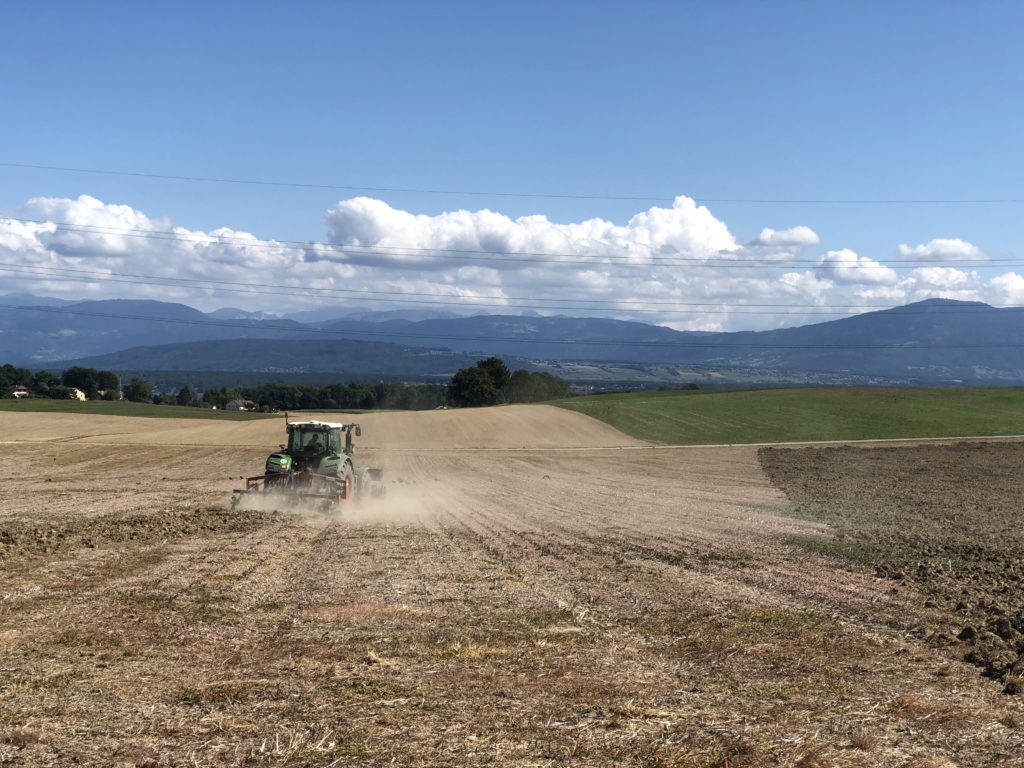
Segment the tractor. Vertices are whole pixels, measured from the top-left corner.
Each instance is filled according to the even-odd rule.
[[[353,435],[361,436],[361,425],[314,421],[286,422],[288,441],[267,458],[263,475],[246,478],[246,489],[235,489],[231,508],[236,508],[256,495],[308,502],[327,510],[340,507],[344,502],[369,496],[379,497],[385,494],[382,469],[356,469],[353,462]]]

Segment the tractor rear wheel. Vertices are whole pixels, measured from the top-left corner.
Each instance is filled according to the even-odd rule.
[[[354,479],[351,467],[349,465],[345,465],[340,472],[336,482],[339,502],[350,500],[354,498]]]

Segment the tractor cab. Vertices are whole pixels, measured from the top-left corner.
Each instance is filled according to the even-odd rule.
[[[341,453],[343,425],[318,422],[301,422],[288,425],[288,443],[286,449],[290,454],[320,455],[325,453],[337,455]]]
[[[288,441],[285,451],[293,456],[315,456],[324,455],[339,456],[343,453],[349,455],[353,453],[353,433],[357,436],[361,435],[361,425],[313,421],[293,422],[287,425]]]

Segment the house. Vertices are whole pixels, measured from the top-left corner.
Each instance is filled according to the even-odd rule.
[[[69,395],[69,399],[74,399],[80,401],[86,401],[87,397],[85,393],[81,390],[77,388],[71,388],[71,391]]]
[[[256,409],[256,404],[250,400],[231,400],[225,406],[225,410],[232,411],[252,411]]]
[[[28,390],[21,387],[15,387],[11,389],[10,395],[14,398],[20,399],[21,398],[29,397],[32,395]]]

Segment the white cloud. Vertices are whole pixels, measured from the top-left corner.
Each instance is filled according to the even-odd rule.
[[[820,238],[814,230],[805,226],[799,226],[778,231],[770,228],[764,228],[756,239],[749,244],[755,246],[798,247],[803,247],[820,244]]]
[[[899,306],[911,302],[908,292],[913,286],[913,280],[902,279],[897,284],[868,286],[856,286],[843,302],[859,311],[868,311],[873,307],[881,305]],[[841,300],[836,295],[832,300],[837,303]]]
[[[817,269],[820,276],[838,283],[891,285],[899,282],[899,276],[895,270],[868,257],[862,257],[850,249],[830,250],[819,261]]]
[[[415,215],[392,208],[380,200],[358,197],[340,202],[325,214],[332,244],[370,249],[345,258],[371,264],[414,264],[424,268],[442,269],[468,252],[488,254],[554,254],[569,257],[589,257],[599,263],[629,262],[651,263],[668,255],[702,259],[737,250],[739,246],[724,223],[715,218],[708,209],[685,197],[678,197],[671,208],[653,207],[632,217],[625,226],[600,219],[590,219],[579,223],[557,224],[538,214],[514,219],[489,210],[447,212],[435,216]],[[523,261],[494,259],[491,264],[517,269]]]
[[[41,291],[40,282],[51,295],[74,297],[84,295],[94,298],[129,295],[183,301],[201,306],[210,304],[205,298],[213,289],[203,289],[197,297],[193,288],[125,283],[126,275],[154,275],[164,282],[173,280],[222,281],[227,285],[244,282],[289,284],[288,271],[301,257],[301,251],[272,241],[261,241],[249,233],[222,228],[206,233],[174,226],[168,221],[154,220],[126,205],[107,205],[91,196],[75,198],[33,198],[22,209],[25,218],[46,219],[53,223],[27,226],[19,221],[0,219],[0,255],[16,258],[21,266],[51,272],[35,284],[21,280],[10,289]],[[53,273],[60,269],[78,272]],[[9,241],[15,235],[21,242]]]
[[[1014,272],[1010,272],[994,277],[990,282],[998,304],[1024,305],[1024,277]]]
[[[939,267],[922,267],[914,270],[911,274],[917,282],[918,286],[939,289],[954,289],[959,290],[971,287],[971,283],[977,277],[976,273],[968,273],[955,268]]]
[[[35,275],[0,269],[0,293],[26,291],[69,298],[145,297],[187,303],[205,310],[227,305],[280,312],[330,304],[349,310],[414,307],[435,299],[443,310],[540,311],[607,316],[665,324],[680,329],[721,330],[777,327],[830,319],[829,309],[869,305],[896,305],[934,296],[988,300],[997,304],[1024,303],[1024,278],[1012,273],[988,280],[974,272],[921,262],[916,269],[897,269],[843,247],[828,251],[806,270],[791,262],[796,252],[819,244],[820,238],[809,226],[761,230],[759,236],[741,241],[706,208],[683,196],[667,207],[651,207],[621,224],[598,218],[559,224],[539,214],[514,218],[489,210],[415,214],[364,196],[341,201],[324,214],[329,242],[302,246],[258,239],[254,234],[226,226],[206,231],[190,230],[131,208],[83,196],[76,199],[35,197],[18,215],[42,224],[0,218],[0,262],[41,269]],[[924,259],[926,248],[946,254],[975,247],[960,240],[934,241],[923,246],[900,246]],[[157,285],[119,282],[132,274],[158,276]],[[55,269],[87,270],[90,274],[45,271]]]
[[[784,274],[780,277],[778,282],[784,294],[790,296],[807,299],[811,299],[811,303],[824,307],[827,303],[827,294],[835,285],[832,280],[810,272],[804,272],[792,272]]]
[[[936,238],[925,244],[920,244],[913,246],[901,243],[898,247],[899,254],[907,259],[938,261],[971,260],[984,260],[985,256],[979,248],[971,243],[961,239],[951,238]]]

